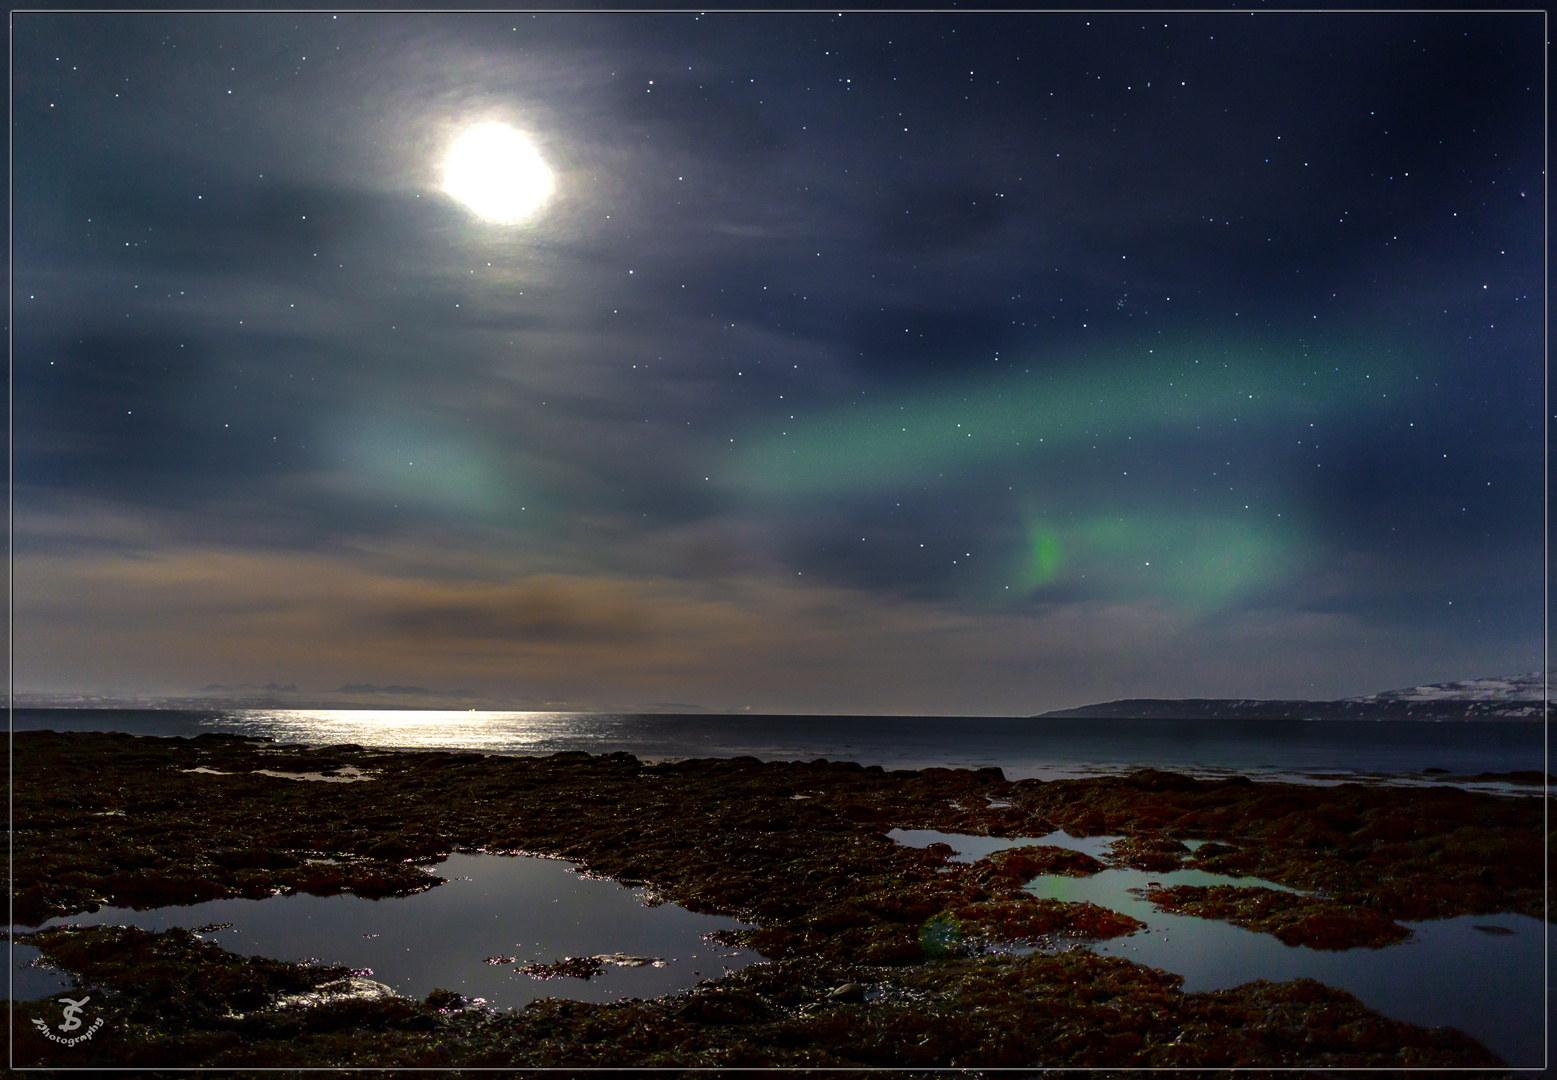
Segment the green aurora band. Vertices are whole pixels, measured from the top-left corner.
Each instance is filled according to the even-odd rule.
[[[1166,346],[1160,341],[1122,344],[1109,359],[1071,360],[1059,363],[1012,362],[998,375],[951,382],[873,402],[862,401],[800,419],[779,416],[763,424],[722,477],[727,488],[758,500],[823,498],[923,485],[943,486],[1004,461],[1044,462],[1104,438],[1116,447],[1128,435],[1137,449],[1191,435],[1255,435],[1268,423],[1332,423],[1403,403],[1423,386],[1400,361],[1401,344],[1347,348],[1263,344]],[[1135,501],[1123,512],[1027,514],[1026,538],[991,589],[1036,598],[1055,590],[1098,598],[1161,597],[1194,610],[1212,609],[1284,576],[1301,539],[1297,520],[1259,526],[1224,513],[1196,515],[1180,506],[1158,512]]]
[[[854,404],[800,420],[774,417],[748,446],[727,478],[730,487],[757,495],[814,495],[915,482],[994,459],[1040,456],[1113,433],[1144,437],[1237,423],[1252,425],[1278,417],[1330,419],[1384,399],[1404,383],[1397,360],[1380,350],[1367,350],[1369,364],[1313,357],[1298,348],[1276,357],[1273,350],[1247,344],[1242,349],[1185,346],[1172,351],[1158,342],[1132,359],[1048,365],[1048,370],[1012,361],[1009,374],[950,383],[884,401]]]
[[[1027,548],[1019,579],[1024,594],[1041,599],[1046,592],[1063,587],[1069,596],[1082,595],[1094,600],[1126,600],[1157,596],[1191,611],[1213,610],[1261,586],[1283,578],[1295,554],[1294,529],[1254,525],[1227,515],[1188,515],[1166,512],[1153,515],[1098,515],[1055,525],[1033,522],[1026,528]]]

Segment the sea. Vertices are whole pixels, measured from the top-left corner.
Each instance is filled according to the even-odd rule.
[[[564,751],[626,752],[646,761],[749,756],[764,760],[846,760],[890,769],[1000,767],[1008,779],[1055,779],[1108,774],[1149,767],[1207,776],[1234,774],[1325,785],[1355,780],[1403,784],[1434,783],[1438,778],[1546,770],[1545,726],[1537,721],[1195,720],[1013,717],[630,714],[362,709],[266,709],[200,710],[16,708],[12,730],[115,731],[147,736],[194,736],[206,732],[224,732],[306,745],[354,744],[374,748],[461,750],[514,755],[546,755]],[[1476,786],[1516,794],[1521,788],[1489,780]]]

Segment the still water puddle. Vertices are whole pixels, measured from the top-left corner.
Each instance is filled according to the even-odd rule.
[[[973,863],[997,851],[1019,846],[1044,845],[1061,847],[1082,852],[1100,860],[1106,856],[1108,845],[1117,837],[1074,838],[1060,830],[1043,837],[1026,837],[1006,838],[947,833],[934,830],[917,830],[893,829],[886,834],[895,841],[906,846],[923,848],[935,843],[944,843],[954,850],[948,861],[962,863]]]
[[[896,842],[913,847],[926,847],[934,843],[944,843],[955,851],[947,861],[971,864],[995,852],[1021,846],[1040,845],[1059,847],[1084,853],[1103,862],[1109,859],[1111,845],[1121,838],[1117,836],[1073,837],[1059,829],[1043,837],[1003,838],[946,833],[935,830],[913,830],[893,829],[887,835]],[[1267,880],[1251,877],[1234,877],[1196,869],[1185,869],[1171,872],[1142,874],[1142,884],[1176,885],[1258,887],[1303,894],[1298,890]],[[1088,878],[1078,879],[1065,876],[1051,875],[1060,881],[1095,880],[1111,870]],[[1183,842],[1192,852],[1208,841],[1188,840]],[[1115,907],[1099,899],[1091,900],[1100,906]],[[1082,897],[1055,896],[1059,899],[1090,899]],[[1046,881],[1052,876],[1045,876],[1037,880]]]
[[[1112,868],[1084,878],[1042,874],[1026,886],[1037,897],[1095,904],[1145,921],[1147,928],[1129,936],[1086,944],[1091,951],[1182,975],[1186,992],[1226,989],[1261,979],[1283,981],[1307,977],[1348,992],[1383,1015],[1427,1027],[1452,1026],[1476,1038],[1513,1067],[1540,1067],[1544,1054],[1543,977],[1544,928],[1539,920],[1525,915],[1467,916],[1424,922],[1401,922],[1413,932],[1404,942],[1380,949],[1320,950],[1284,944],[1275,938],[1224,922],[1162,912],[1134,891],[1152,882],[1164,885],[1227,885],[1295,890],[1256,878],[1235,878],[1192,869],[1162,872]],[[1040,838],[995,838],[917,830],[893,830],[888,836],[911,847],[944,842],[958,852],[950,861],[972,863],[997,850],[1033,844],[1061,846],[1103,859],[1116,836],[1073,838],[1061,831]]]
[[[260,900],[230,899],[144,911],[116,908],[49,921],[43,925],[130,925],[150,930],[232,924],[201,935],[230,952],[296,961],[307,959],[372,971],[369,977],[408,997],[423,998],[437,987],[480,998],[499,1008],[518,1008],[547,996],[595,1002],[654,997],[687,989],[761,960],[756,952],[717,945],[704,937],[713,931],[743,927],[736,919],[694,913],[671,903],[647,907],[643,891],[569,872],[574,864],[540,857],[454,854],[433,869],[446,883],[412,896],[370,900],[352,896],[276,896]],[[61,973],[24,965],[38,957],[37,949],[15,945],[15,998],[33,1000],[71,987]],[[538,978],[515,970],[526,965],[554,963],[568,957],[600,957],[599,973],[586,980],[574,977]]]

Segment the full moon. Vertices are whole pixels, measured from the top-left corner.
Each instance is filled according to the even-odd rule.
[[[464,204],[479,217],[497,223],[508,224],[520,221],[534,213],[553,191],[553,174],[524,134],[504,124],[493,122],[480,124],[468,129],[452,143],[444,163],[444,191]]]

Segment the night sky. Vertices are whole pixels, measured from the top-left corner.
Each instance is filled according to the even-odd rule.
[[[188,694],[208,685],[295,685],[311,701],[360,684],[428,687],[406,704],[1016,715],[1129,696],[1336,697],[1541,667],[1544,17],[1527,14],[32,14],[14,17],[14,337],[16,690]],[[551,192],[520,221],[493,221],[445,190],[450,146],[482,124],[534,148]],[[510,162],[496,173],[499,199],[520,195],[527,170]]]

